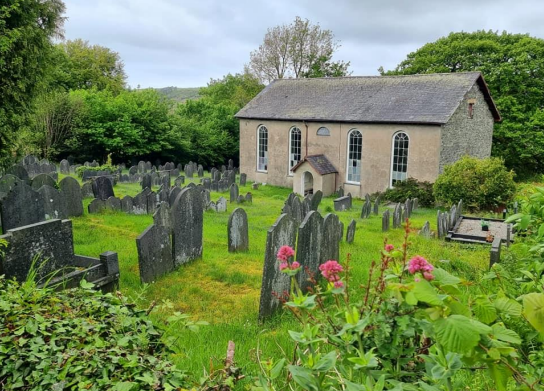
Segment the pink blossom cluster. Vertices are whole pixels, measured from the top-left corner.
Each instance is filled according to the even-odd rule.
[[[394,246],[391,244],[386,244],[384,248],[386,250],[384,251],[390,252],[394,250]]]
[[[427,260],[420,256],[414,256],[409,262],[408,266],[408,270],[411,274],[415,274],[416,272],[420,272],[426,280],[430,281],[434,279],[432,272],[434,268]]]
[[[288,262],[291,257],[293,257],[295,253],[293,249],[289,246],[285,245],[280,248],[277,254],[277,258],[280,262],[280,266],[279,267],[281,271],[288,270],[295,270],[299,268],[300,264],[296,261],[295,261],[290,264]]]
[[[343,271],[343,267],[335,260],[329,260],[323,264],[318,267],[321,272],[322,276],[330,282],[334,283],[334,288],[339,288],[343,287],[343,283],[340,279],[339,273]]]

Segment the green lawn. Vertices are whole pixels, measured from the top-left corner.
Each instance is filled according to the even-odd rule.
[[[289,338],[286,331],[294,326],[293,320],[288,314],[281,314],[263,325],[258,325],[257,318],[266,232],[279,215],[290,190],[266,185],[254,191],[249,184],[240,188],[240,193],[253,192],[253,204],[242,205],[248,215],[250,252],[233,254],[227,252],[227,223],[229,215],[236,206],[230,204],[227,213],[204,212],[204,246],[202,259],[193,262],[145,287],[140,284],[135,238],[152,222],[152,216],[127,215],[121,212],[106,212],[73,219],[75,249],[77,254],[95,256],[107,250],[118,252],[121,272],[120,290],[126,295],[141,300],[140,305],[147,306],[152,302],[170,301],[174,308],[170,310],[159,309],[151,313],[158,322],[174,310],[191,314],[195,319],[210,322],[196,334],[185,330],[179,331],[173,359],[180,367],[189,371],[199,377],[210,366],[210,357],[216,365],[225,357],[228,339],[236,343],[236,360],[248,378],[258,373],[257,354],[261,359],[279,355],[282,349],[289,351]],[[449,267],[459,270],[469,279],[487,268],[489,260],[489,247],[476,245],[468,246],[417,237],[417,232],[426,221],[430,221],[432,231],[436,230],[436,209],[419,209],[413,212],[410,255],[422,255],[433,263],[449,261]],[[404,229],[395,229],[385,234],[381,232],[381,213],[386,207],[380,207],[380,214],[364,221],[359,218],[363,201],[355,199],[353,210],[337,213],[346,226],[353,218],[358,222],[354,244],[341,243],[341,262],[350,252],[353,279],[352,288],[364,284],[371,261],[379,259],[379,253],[386,237],[389,244],[401,245]],[[139,184],[118,184],[115,188],[116,196],[135,195],[141,190]],[[333,197],[323,198],[319,210],[323,216],[333,210]],[[212,200],[216,200],[222,195],[228,199],[228,194],[212,193]],[[91,200],[85,199],[85,208]]]

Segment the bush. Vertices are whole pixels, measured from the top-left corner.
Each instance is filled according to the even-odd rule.
[[[76,169],[76,173],[78,177],[82,178],[85,171],[91,171],[95,172],[104,171],[108,171],[112,173],[116,171],[118,169],[117,168],[109,164],[104,165],[95,167],[87,166],[81,166]]]
[[[433,185],[432,183],[424,181],[420,182],[413,178],[410,178],[405,181],[397,182],[394,187],[386,190],[383,196],[385,200],[397,203],[403,202],[408,198],[412,199],[414,198],[418,198],[419,205],[426,207],[430,207],[434,206]]]
[[[37,288],[35,284],[28,282],[21,284],[0,277],[0,388],[8,390],[14,389],[29,390],[170,390],[182,388],[186,385],[185,375],[165,358],[170,351],[164,341],[166,333],[152,324],[145,311],[136,309],[133,304],[128,304],[121,295],[115,296],[94,291],[90,283],[82,282],[82,288],[56,292],[51,289]],[[169,319],[173,327],[183,320],[184,315],[177,314]]]
[[[506,169],[503,160],[496,158],[478,159],[473,157],[465,156],[454,164],[446,166],[444,171],[437,179],[434,185],[434,195],[437,201],[449,206],[462,199],[465,205],[470,208],[484,210],[498,207],[507,204],[513,197],[515,193],[514,172]]]

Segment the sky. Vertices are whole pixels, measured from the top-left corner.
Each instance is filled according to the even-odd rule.
[[[66,5],[65,39],[80,38],[94,44],[105,46],[119,53],[124,63],[129,85],[133,87],[204,87],[210,80],[220,78],[229,73],[240,73],[249,61],[250,53],[260,45],[268,28],[289,23],[299,16],[332,31],[341,46],[334,55],[333,60],[350,61],[353,76],[378,75],[378,68],[392,69],[410,53],[428,42],[432,42],[452,32],[484,30],[505,31],[513,33],[528,33],[532,36],[544,38],[544,1],[538,0],[264,0],[64,0]]]

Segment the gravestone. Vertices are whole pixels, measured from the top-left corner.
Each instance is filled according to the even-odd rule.
[[[169,195],[170,193],[169,188],[167,188],[163,186],[162,185],[159,189],[158,193],[157,191],[158,202],[169,202]]]
[[[157,199],[157,194],[154,192],[148,192],[147,197],[147,214],[154,214],[156,210],[158,200]]]
[[[305,196],[301,203],[302,215],[303,219],[311,210],[310,208],[311,204],[311,195],[306,195],[308,196]]]
[[[132,214],[133,212],[133,199],[131,196],[127,195],[121,199],[121,210],[126,213],[128,214]]]
[[[22,180],[15,176],[10,174],[7,174],[1,177],[0,178],[0,199],[6,196],[13,187],[18,183],[22,183]]]
[[[334,210],[337,211],[342,211],[347,210],[351,208],[352,201],[350,195],[346,196],[340,197],[333,201],[334,203]]]
[[[380,197],[378,196],[375,201],[373,207],[373,214],[377,216],[379,213]]]
[[[141,186],[142,190],[146,188],[147,188],[151,189],[153,184],[153,178],[152,174],[147,173],[143,175],[141,181]]]
[[[38,192],[34,190],[23,181],[14,184],[11,190],[0,201],[0,216],[2,223],[2,228],[4,233],[11,229],[40,222],[45,219],[45,212],[41,196]]]
[[[224,197],[220,197],[216,203],[216,212],[226,212],[227,210],[227,201]]]
[[[227,227],[228,231],[228,252],[234,252],[246,251],[249,249],[248,226],[248,221],[246,212],[241,208],[236,208],[232,213],[229,218]]]
[[[252,201],[252,193],[250,192],[248,192],[245,197],[245,199],[246,203],[250,203],[251,205]]]
[[[131,166],[129,170],[129,175],[132,176],[136,175],[138,172],[138,167],[136,166]]]
[[[165,227],[152,224],[140,235],[136,239],[140,277],[141,283],[149,283],[153,282],[158,278],[174,270],[174,265],[172,257],[172,251],[169,234],[169,230]]]
[[[243,195],[239,195],[236,201],[239,204],[245,203],[245,197]]]
[[[88,213],[91,214],[99,213],[106,209],[106,201],[99,199],[94,198],[88,206]]]
[[[83,216],[83,209],[82,194],[80,186],[78,182],[75,178],[69,176],[62,179],[59,184],[59,187],[64,197],[66,205],[67,216],[70,217]]]
[[[106,209],[112,210],[115,211],[121,211],[122,209],[121,201],[119,198],[115,197],[112,196],[107,199],[105,203]]]
[[[411,216],[412,208],[412,204],[410,199],[406,199],[404,206],[404,213],[405,211],[404,217],[405,219],[409,219]]]
[[[290,277],[280,271],[277,256],[278,251],[282,246],[287,245],[294,249],[295,247],[298,223],[288,215],[282,214],[267,232],[265,256],[261,289],[259,311],[259,320],[262,321],[275,313],[281,306],[281,302],[277,297],[287,295],[290,289]]]
[[[240,186],[245,186],[246,184],[247,179],[247,175],[245,173],[241,173],[240,176]]]
[[[156,211],[153,215],[153,219],[154,225],[166,228],[170,233],[171,227],[171,213],[170,208],[168,203],[164,202],[160,202],[157,207]]]
[[[498,236],[493,240],[490,252],[490,269],[495,263],[499,263],[500,261],[501,247],[502,243],[501,238]]]
[[[352,219],[352,220],[348,226],[346,234],[346,242],[348,243],[352,243],[354,240],[356,229],[356,221]]]
[[[388,208],[387,210],[383,212],[382,219],[382,232],[386,232],[389,231],[390,227],[390,211]]]
[[[339,235],[340,223],[338,216],[334,214],[330,213],[324,217],[323,221],[322,238],[320,246],[320,264],[322,264],[329,260],[334,260],[339,261],[340,251],[340,241],[341,235]]]
[[[429,221],[426,221],[422,228],[418,233],[419,235],[424,237],[429,238],[431,237],[430,225]]]
[[[371,201],[370,203],[369,199],[366,199],[363,205],[360,218],[361,217],[363,219],[369,218],[371,211]]]
[[[323,194],[321,190],[319,190],[315,192],[311,198],[309,209],[312,211],[317,211],[323,196]]]
[[[202,182],[203,187],[207,190],[211,190],[211,180],[208,178],[204,178]]]
[[[185,177],[183,176],[178,176],[175,180],[174,182],[175,186],[179,187],[185,183]]]
[[[138,164],[138,173],[142,174],[146,172],[146,169],[145,162],[141,161]]]
[[[147,191],[145,190],[138,194],[133,198],[133,214],[140,215],[147,214],[147,197],[150,192],[148,188]]]
[[[253,183],[252,186],[252,190],[258,190],[259,188],[259,183]]]
[[[233,170],[234,168],[234,164],[232,159],[229,159],[228,162],[228,170]]]
[[[68,218],[67,208],[64,196],[60,191],[48,185],[43,185],[38,191],[41,197],[41,200],[43,204],[45,215],[45,219],[64,219]]]
[[[197,174],[199,178],[202,178],[204,175],[204,171],[202,166],[200,164],[197,169]]]
[[[296,260],[301,264],[301,269],[296,278],[302,291],[306,292],[311,285],[309,280],[310,276],[317,276],[319,272],[320,259],[320,254],[322,238],[323,219],[319,213],[312,210],[308,212],[298,230],[298,238],[296,252]]]
[[[30,178],[28,173],[26,169],[22,166],[18,165],[14,165],[5,170],[5,174],[9,174],[13,175],[17,177],[28,184],[30,184]]]
[[[209,204],[211,200],[211,196],[210,191],[206,189],[202,189],[201,193],[203,198],[202,201],[203,210],[207,210],[208,204]]]
[[[160,175],[160,185],[164,187],[165,188],[169,189],[171,186],[170,174],[168,173],[164,173]]]
[[[68,160],[64,159],[60,161],[60,172],[65,175],[69,175],[70,173],[70,164]]]
[[[195,188],[191,188],[187,187],[180,192],[175,201],[171,209],[172,241],[174,264],[178,266],[199,258],[202,256],[203,242],[203,216],[202,197],[199,191]]]
[[[88,182],[86,183],[84,183],[81,188],[81,191],[83,198],[93,198],[94,196],[94,194],[92,188],[92,183]]]
[[[337,198],[345,197],[344,196],[344,190],[342,186],[340,186],[337,192]]]
[[[182,190],[180,187],[174,187],[170,189],[169,198],[168,202],[169,202],[170,207],[173,205],[175,200],[179,194]]]
[[[397,228],[401,227],[402,221],[402,207],[400,203],[396,203],[395,208],[393,214],[393,228]]]
[[[237,202],[239,194],[239,190],[238,185],[234,183],[235,184],[230,185],[230,202],[233,203]]]
[[[109,178],[102,176],[95,178],[92,182],[92,187],[93,193],[95,198],[102,200],[106,200],[110,197],[115,196],[112,183]]]

